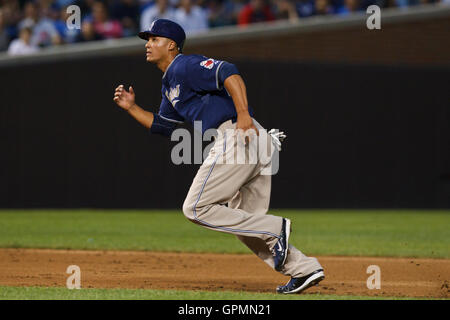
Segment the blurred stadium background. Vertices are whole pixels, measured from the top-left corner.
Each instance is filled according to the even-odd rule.
[[[321,1],[311,2],[316,8],[307,16],[300,10],[307,2],[272,1],[266,3],[277,20],[246,24],[239,22],[244,10],[256,2],[228,1],[201,1],[196,6],[205,13],[207,29],[189,31],[184,53],[197,53],[235,63],[246,80],[250,103],[256,111],[256,118],[267,128],[280,128],[288,134],[281,156],[280,172],[273,179],[272,208],[450,208],[450,41],[450,6],[444,2],[423,4],[410,1],[358,2],[358,10],[347,9],[356,1],[328,2],[329,14],[319,14],[317,7]],[[197,168],[193,165],[175,166],[170,159],[170,149],[176,143],[159,136],[152,136],[114,105],[111,97],[117,84],[134,85],[139,105],[157,112],[160,100],[160,70],[145,62],[144,42],[135,36],[142,23],[137,12],[159,5],[152,2],[125,0],[102,3],[91,1],[77,2],[83,15],[81,33],[70,41],[59,29],[57,40],[37,44],[32,53],[12,55],[6,51],[0,54],[1,129],[0,208],[180,208]],[[37,28],[45,22],[58,26],[57,13],[73,1],[29,1],[1,0],[0,32],[10,45],[26,25]],[[121,38],[103,36],[86,24],[96,24],[96,5],[108,10],[109,19],[116,19]],[[374,2],[381,6],[381,30],[367,30],[365,8]],[[96,40],[71,43],[85,32],[94,31]],[[287,3],[297,9],[289,18],[282,14]],[[183,10],[186,1],[169,1],[170,6]],[[253,12],[257,22],[262,16]],[[31,30],[31,39],[37,35]]]

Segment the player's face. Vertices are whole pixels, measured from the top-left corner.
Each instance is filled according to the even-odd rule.
[[[169,45],[171,41],[171,40],[163,37],[151,36],[150,36],[145,46],[146,50],[146,57],[147,61],[152,63],[156,63],[167,58],[169,51]]]

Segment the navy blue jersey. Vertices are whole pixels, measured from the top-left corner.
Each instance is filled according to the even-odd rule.
[[[162,78],[162,100],[158,114],[154,114],[154,121],[151,128],[151,133],[158,133],[166,135],[170,135],[177,123],[200,121],[202,122],[202,133],[211,128],[216,128],[225,121],[232,119],[236,120],[237,115],[235,107],[231,97],[225,89],[223,85],[226,78],[234,74],[240,74],[234,65],[225,61],[214,60],[200,55],[188,55],[178,54],[168,67]],[[252,116],[254,114],[249,106],[249,112]]]

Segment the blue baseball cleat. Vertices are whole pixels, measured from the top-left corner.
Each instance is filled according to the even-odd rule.
[[[281,230],[280,237],[278,241],[271,250],[274,258],[274,269],[280,272],[285,262],[288,254],[288,242],[290,234],[291,226],[291,220],[283,218],[282,228]]]
[[[317,284],[325,278],[324,274],[323,269],[318,269],[310,274],[303,277],[297,278],[291,278],[289,282],[286,285],[277,287],[276,291],[279,293],[284,294],[299,293],[312,286]]]

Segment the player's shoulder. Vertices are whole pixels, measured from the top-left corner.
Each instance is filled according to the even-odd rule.
[[[194,54],[190,54],[188,55],[184,54],[180,54],[175,57],[174,62],[176,61],[176,64],[179,65],[185,64],[193,61],[201,59],[202,57],[205,58],[205,57],[200,55]]]
[[[182,55],[180,60],[181,64],[188,66],[188,67],[200,65],[203,61],[206,61],[211,58],[209,58],[203,55],[196,54],[193,54],[189,55]]]
[[[215,61],[215,60],[207,57],[203,55],[195,54],[186,55],[182,54],[176,58],[176,62],[178,62],[174,65],[173,72],[174,74],[179,75],[184,75],[191,72],[196,70],[197,67],[200,67],[206,63],[210,60]]]
[[[183,56],[186,60],[187,61],[192,62],[199,61],[207,59],[207,57],[203,55],[197,54],[190,54],[188,55],[183,55]]]

